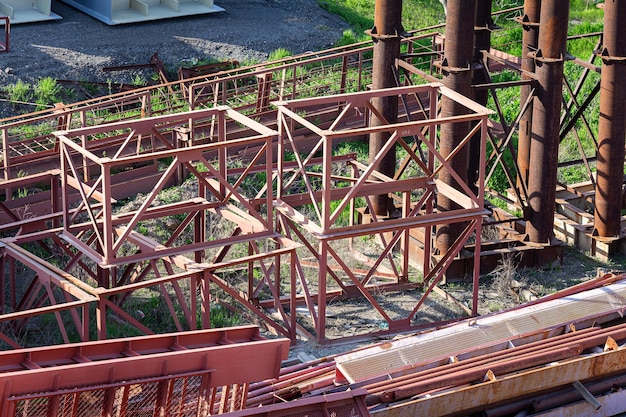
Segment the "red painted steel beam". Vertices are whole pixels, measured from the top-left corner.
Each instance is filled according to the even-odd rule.
[[[402,7],[402,0],[375,0],[374,27],[371,31],[374,42],[373,52],[372,85],[373,90],[390,88],[396,86],[394,71],[396,59],[400,57],[400,37],[403,31],[401,23]],[[394,177],[396,166],[396,155],[395,148],[389,151],[381,158],[378,154],[392,134],[388,131],[370,133],[369,148],[369,164],[378,163],[378,170],[383,174],[389,177]],[[397,121],[398,107],[398,100],[396,96],[375,96],[371,102],[385,120],[373,115],[370,122],[371,127],[392,124]],[[394,211],[393,202],[387,193],[375,196],[372,200],[373,210],[377,216],[391,216]]]
[[[524,0],[524,15],[520,21],[523,27],[522,42],[522,58],[521,62],[522,74],[522,79],[526,80],[530,79],[527,73],[534,73],[535,69],[535,62],[532,55],[538,48],[539,23],[541,3],[541,0]],[[532,117],[532,106],[529,106],[523,114],[520,120],[519,127],[518,150],[517,160],[522,178],[518,178],[518,186],[527,184],[528,180],[529,165]],[[522,104],[526,102],[533,88],[531,85],[525,85],[521,87],[520,100]]]
[[[601,237],[620,237],[621,228],[622,190],[623,183],[626,127],[626,116],[624,112],[624,103],[626,103],[626,23],[626,3],[622,1],[605,1],[604,6],[604,28],[603,45],[601,56],[603,61],[600,91],[600,108],[597,159],[597,179],[596,183],[594,220],[595,234]]]
[[[152,354],[203,348],[238,343],[260,341],[265,339],[260,335],[258,327],[253,325],[230,328],[212,329],[165,334],[124,338],[102,341],[96,341],[23,349],[0,351],[0,373],[9,373],[13,371],[77,364],[133,356],[144,356]]]
[[[471,65],[473,58],[474,29],[476,10],[476,0],[452,0],[447,2],[447,8],[444,58],[441,65],[444,76],[443,85],[466,97],[471,97]],[[448,157],[457,147],[470,130],[470,122],[462,122],[451,124],[441,124],[440,151],[443,157]],[[451,223],[443,225],[437,229],[436,247],[442,255],[447,252],[465,227],[463,223]],[[462,181],[467,181],[468,157],[468,147],[464,147],[450,160],[450,168],[458,174]],[[467,109],[459,102],[444,96],[441,100],[441,117],[458,116],[467,113]],[[460,208],[453,200],[445,196],[438,196],[437,204],[444,212]],[[444,169],[438,177],[445,183],[459,189],[459,185],[449,169]]]
[[[353,390],[351,391],[333,393],[321,396],[314,396],[298,399],[298,401],[281,402],[261,407],[255,407],[233,412],[228,414],[229,417],[274,417],[297,416],[327,416],[348,417],[352,416],[369,417],[370,414],[364,402],[365,390]]]
[[[164,351],[159,347],[156,353],[146,353],[142,355],[134,355],[129,349],[124,357],[107,358],[93,362],[85,362],[38,368],[3,373],[0,382],[0,401],[5,401],[7,397],[85,387],[92,389],[125,382],[180,374],[211,373],[210,385],[215,387],[259,381],[278,376],[281,360],[287,359],[290,341],[286,339],[259,340],[238,342],[216,346],[208,346],[189,349],[182,348]],[[108,342],[101,342],[106,346]]]
[[[539,35],[539,48],[535,55],[536,73],[539,84],[534,102],[530,159],[534,164],[529,173],[528,193],[529,197],[529,218],[526,224],[526,234],[531,243],[549,244],[554,236],[553,228],[558,158],[561,101],[562,101],[563,72],[569,17],[569,3],[557,0],[543,0],[541,7],[541,29]]]

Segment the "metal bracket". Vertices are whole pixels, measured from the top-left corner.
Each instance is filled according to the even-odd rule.
[[[605,46],[602,50],[595,50],[594,49],[593,54],[601,58],[604,64],[625,63],[626,61],[626,57],[622,56],[613,56],[609,54],[608,50]]]
[[[471,65],[469,65],[469,63],[467,67],[452,67],[448,65],[448,60],[444,57],[445,58],[441,61],[434,61],[433,66],[440,69],[443,73],[454,74],[462,73],[471,71]]]
[[[365,30],[365,33],[371,37],[375,44],[378,40],[386,40],[398,38],[406,38],[411,36],[411,33],[405,31],[401,25],[398,31],[397,28],[394,34],[378,34],[377,31],[376,26],[373,26],[372,29]]]
[[[539,28],[540,24],[539,22],[531,22],[529,17],[527,16],[529,15],[525,15],[522,17],[515,17],[514,19],[517,23],[521,24],[524,30],[537,29]]]
[[[542,55],[542,53],[541,49],[540,49],[535,52],[529,52],[528,55],[530,58],[534,59],[538,66],[539,65],[546,63],[555,63],[564,62],[566,58],[562,56],[558,58],[547,58]]]

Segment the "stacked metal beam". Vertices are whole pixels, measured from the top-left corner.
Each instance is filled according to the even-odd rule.
[[[371,415],[380,417],[414,415],[443,416],[476,413],[491,416],[505,416],[523,412],[533,415],[592,415],[600,407],[605,407],[602,415],[611,415],[626,411],[624,395],[615,389],[626,385],[626,325],[622,319],[626,306],[626,277],[607,275],[522,307],[482,318],[467,320],[438,330],[375,345],[368,348],[283,369],[280,378],[262,383],[261,387],[275,387],[274,391],[251,388],[248,403],[249,409],[236,412],[233,416],[282,416],[301,415],[305,406],[321,410],[341,393],[344,406],[341,410],[333,410],[337,416]],[[367,404],[366,412],[361,406]]]

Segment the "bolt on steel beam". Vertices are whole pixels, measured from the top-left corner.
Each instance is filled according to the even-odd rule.
[[[538,40],[539,49],[533,54],[535,61],[538,86],[533,108],[533,117],[530,153],[530,161],[534,161],[534,166],[530,167],[528,184],[529,206],[529,218],[526,224],[526,232],[529,242],[547,244],[554,238],[553,227],[557,172],[561,104],[562,98],[563,72],[569,15],[569,3],[556,0],[543,0],[540,17],[542,24]]]
[[[395,63],[400,54],[400,36],[403,31],[401,23],[402,0],[377,0],[375,4],[374,26],[371,32],[374,42],[373,55],[372,90],[396,87],[394,72]],[[397,122],[398,101],[396,96],[379,96],[373,102],[374,106],[385,120],[373,114],[369,125],[375,127]],[[390,138],[390,132],[378,132],[370,134],[369,145],[369,162],[371,163],[376,160],[378,155]],[[388,194],[381,194],[372,199],[373,210],[377,216],[390,216],[394,212],[393,203]],[[393,178],[396,168],[396,156],[395,150],[380,158],[378,170],[383,174]]]
[[[626,18],[626,3],[615,1],[606,1],[604,8],[604,28],[603,45],[601,56],[603,61],[600,91],[600,108],[597,159],[597,174],[594,217],[595,234],[602,237],[620,237],[621,225],[622,191],[625,150],[626,120],[623,108],[626,97],[626,27],[623,23]]]
[[[473,59],[474,28],[476,9],[476,0],[452,0],[447,2],[447,8],[444,58],[441,65],[444,76],[443,85],[467,97],[471,97],[471,63]],[[464,123],[444,124],[441,128],[441,155],[446,158],[459,144],[468,133],[471,127],[469,122]],[[437,231],[436,246],[440,253],[446,253],[465,227],[462,223],[442,225]],[[466,183],[468,164],[468,151],[465,147],[450,160],[450,166]],[[467,109],[456,101],[443,97],[441,103],[441,117],[457,116],[466,113]],[[452,210],[459,207],[454,201],[439,194],[437,201],[438,206],[445,211]],[[443,182],[456,188],[460,187],[449,169],[443,169],[440,174],[439,179]]]
[[[524,15],[519,21],[522,25],[523,29],[522,42],[522,58],[521,62],[522,74],[522,79],[530,79],[526,73],[534,73],[535,69],[535,63],[530,54],[536,52],[538,45],[540,9],[541,7],[541,0],[524,0]],[[532,117],[532,106],[528,106],[521,117],[519,125],[518,154],[517,158],[518,164],[522,178],[518,178],[518,188],[522,184],[527,184],[528,179]],[[533,88],[531,85],[525,85],[521,87],[520,98],[520,103],[525,104]]]

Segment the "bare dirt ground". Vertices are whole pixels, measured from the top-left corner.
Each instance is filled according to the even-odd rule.
[[[283,47],[294,54],[325,49],[331,46],[348,26],[342,19],[322,9],[315,0],[216,0],[215,4],[225,10],[204,15],[152,21],[125,25],[109,26],[59,1],[52,1],[52,11],[63,18],[59,20],[15,25],[11,26],[10,53],[0,54],[0,80],[2,84],[14,83],[19,79],[30,82],[49,76],[60,80],[129,82],[133,74],[129,72],[102,72],[103,67],[147,63],[156,51],[167,67],[177,68],[184,60],[203,59],[227,60],[234,59],[243,62],[262,62],[273,51]]]

